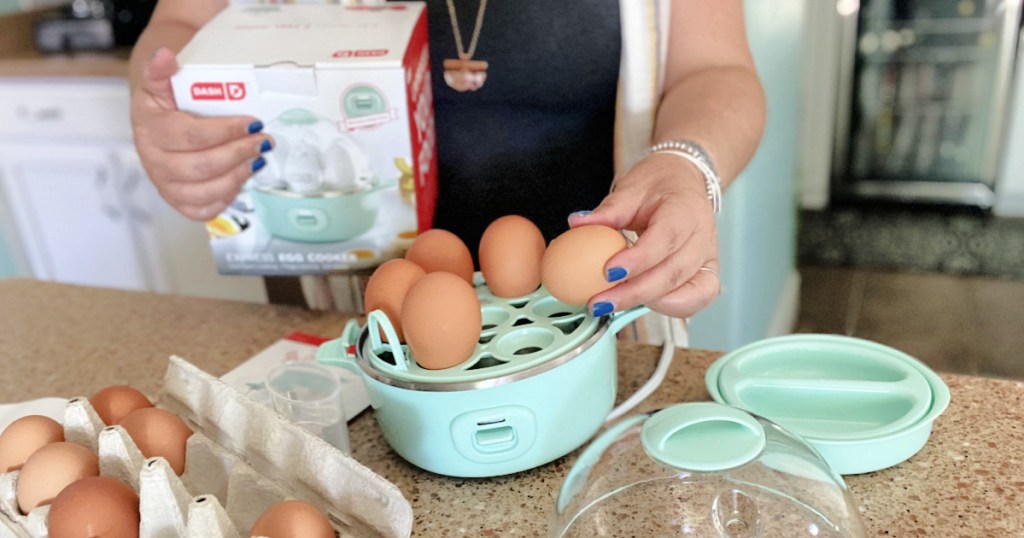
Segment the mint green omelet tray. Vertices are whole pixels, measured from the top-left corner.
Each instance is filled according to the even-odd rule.
[[[920,361],[896,349],[863,339],[835,335],[799,334],[761,340],[728,353],[712,364],[706,375],[707,386],[714,401],[737,407],[769,419],[801,436],[819,451],[833,469],[842,474],[856,474],[877,471],[900,463],[918,452],[928,440],[934,420],[949,406],[949,389],[936,374]]]

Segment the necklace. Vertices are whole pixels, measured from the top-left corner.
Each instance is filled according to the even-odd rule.
[[[468,49],[464,49],[462,37],[453,0],[447,0],[447,4],[458,55],[458,59],[445,59],[443,63],[445,81],[450,87],[459,92],[474,91],[480,88],[486,80],[487,61],[472,60],[481,32],[487,0],[480,0],[475,25]]]

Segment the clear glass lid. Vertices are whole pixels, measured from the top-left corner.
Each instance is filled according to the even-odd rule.
[[[773,537],[854,537],[865,536],[859,513],[841,477],[835,473],[810,445],[770,421],[730,406],[710,402],[678,404],[652,413],[627,418],[605,431],[580,455],[563,484],[558,497],[551,535],[561,537],[689,536],[736,538]]]

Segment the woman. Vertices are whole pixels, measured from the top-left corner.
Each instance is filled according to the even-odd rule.
[[[597,316],[643,304],[669,316],[685,318],[710,304],[719,292],[717,244],[712,191],[726,188],[752,157],[764,125],[764,97],[746,41],[741,0],[616,0],[507,2],[479,0],[428,0],[440,185],[435,226],[456,232],[473,250],[486,224],[501,215],[518,212],[537,223],[549,240],[568,225],[602,224],[639,233],[636,245],[614,256],[606,266],[608,281],[625,281],[591,299],[589,308]],[[176,110],[169,82],[177,67],[174,56],[200,27],[226,5],[226,1],[178,0],[160,2],[132,55],[132,113],[136,145],[147,171],[163,197],[186,216],[198,220],[211,219],[232,200],[274,142],[262,132],[258,117],[197,118]],[[478,70],[479,61],[487,61],[487,71]]]

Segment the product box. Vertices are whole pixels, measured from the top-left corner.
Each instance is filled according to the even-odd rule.
[[[206,224],[219,272],[227,274],[303,275],[372,267],[388,259],[403,255],[417,232],[431,227],[437,191],[437,178],[426,10],[423,2],[390,2],[382,6],[293,5],[230,6],[201,29],[178,56],[180,70],[171,80],[178,109],[204,116],[251,115],[260,119],[276,144],[264,156],[267,164],[246,183],[240,195],[223,213]]]

